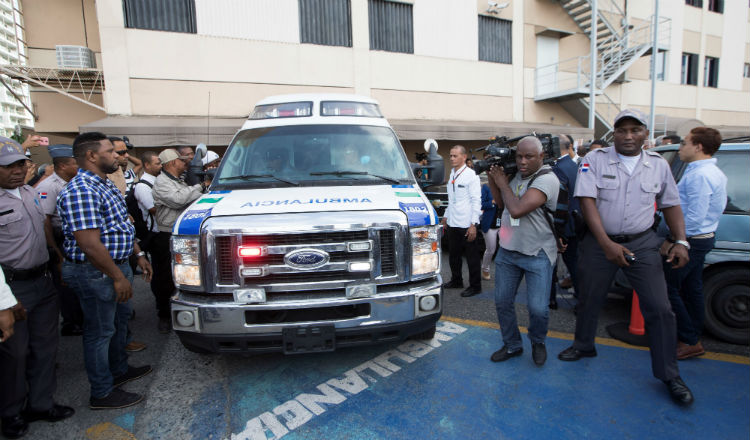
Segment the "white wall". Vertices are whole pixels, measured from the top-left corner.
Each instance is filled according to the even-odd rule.
[[[414,3],[413,10],[414,34],[414,51],[416,55],[472,60],[478,60],[478,16],[475,1],[469,0],[422,0]]]
[[[197,28],[197,33],[203,35],[218,36],[236,38],[294,43],[300,43],[298,0],[195,0]]]
[[[721,57],[719,63],[719,70],[718,87],[723,89],[742,90],[743,84],[743,72],[744,54],[746,39],[741,37],[747,35],[748,21],[748,6],[746,2],[736,1],[724,1],[723,26],[723,33],[721,53]]]

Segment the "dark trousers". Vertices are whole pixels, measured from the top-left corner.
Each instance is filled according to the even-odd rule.
[[[150,286],[156,302],[157,313],[159,318],[170,318],[170,299],[175,290],[171,265],[171,257],[170,242],[171,234],[166,232],[159,232],[152,240],[149,250],[151,257],[151,262],[153,270],[153,275]]]
[[[449,251],[449,262],[451,270],[451,281],[455,281],[462,282],[462,256],[466,256],[469,272],[469,281],[470,287],[477,289],[481,289],[481,277],[480,273],[481,269],[479,250],[476,237],[473,241],[467,241],[466,234],[467,228],[459,228],[448,226],[447,232]]]
[[[679,269],[672,269],[671,263],[664,262],[663,266],[667,285],[669,300],[676,316],[678,340],[690,345],[697,344],[702,333],[705,311],[703,292],[702,272],[706,254],[714,247],[715,237],[700,239],[688,239],[691,246],[689,253],[689,261],[687,265]]]
[[[566,251],[562,255],[563,260],[569,272],[574,289],[574,295],[577,296],[579,287],[578,284],[577,268],[578,250],[578,240],[576,236],[566,237],[567,243]]]
[[[0,416],[7,417],[19,414],[24,407],[36,411],[45,411],[53,407],[53,397],[56,387],[55,364],[58,342],[59,299],[49,274],[32,280],[12,281],[8,283],[15,297],[27,310],[27,320],[15,322],[13,336],[0,345]]]
[[[658,248],[662,241],[655,233],[650,233],[635,240],[621,244],[635,254],[637,261],[629,266],[622,269],[638,295],[648,337],[654,377],[663,380],[669,380],[679,375],[676,359],[676,321],[669,302]],[[597,328],[598,316],[607,296],[608,289],[619,266],[608,261],[592,234],[587,234],[580,244],[580,257],[578,263],[578,272],[580,291],[575,337],[573,347],[580,350],[593,350]]]
[[[62,282],[62,278],[61,267],[62,263],[55,252],[49,252],[50,258],[49,265],[54,286],[58,293],[60,298],[60,310],[63,322],[63,326],[74,325],[79,327],[83,327],[83,314],[80,303],[76,294],[69,286]],[[59,249],[63,250],[63,238],[62,231],[54,230],[54,238]]]

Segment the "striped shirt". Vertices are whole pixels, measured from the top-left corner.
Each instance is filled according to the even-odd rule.
[[[113,259],[123,259],[132,254],[135,235],[135,228],[129,220],[125,201],[123,195],[109,179],[103,179],[87,170],[79,169],[78,173],[63,190],[58,197],[57,206],[61,218],[64,237],[64,251],[66,258],[76,261],[83,261],[87,258],[78,245],[73,234],[76,230],[99,229],[101,241]]]

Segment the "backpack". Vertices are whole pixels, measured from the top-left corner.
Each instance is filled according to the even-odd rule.
[[[149,224],[144,218],[135,195],[135,189],[137,185],[142,183],[151,188],[154,186],[149,182],[141,180],[134,183],[127,193],[125,198],[128,214],[133,218],[136,238],[140,241],[140,247],[143,249],[151,239],[154,234],[149,228]],[[152,214],[148,212],[148,216],[151,225],[155,221]]]
[[[566,243],[565,234],[565,229],[570,217],[568,209],[569,197],[569,191],[566,185],[561,182],[557,199],[557,203],[554,211],[547,207],[545,202],[540,207],[545,214],[544,216],[548,223],[555,237],[558,248],[561,247],[560,242]],[[548,168],[540,171],[531,178],[527,187],[529,189],[537,177],[554,172]]]

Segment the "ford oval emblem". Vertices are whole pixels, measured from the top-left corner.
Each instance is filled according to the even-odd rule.
[[[329,254],[327,252],[315,249],[299,249],[286,254],[284,258],[285,263],[289,266],[297,269],[308,270],[318,268],[328,263],[330,258]]]

